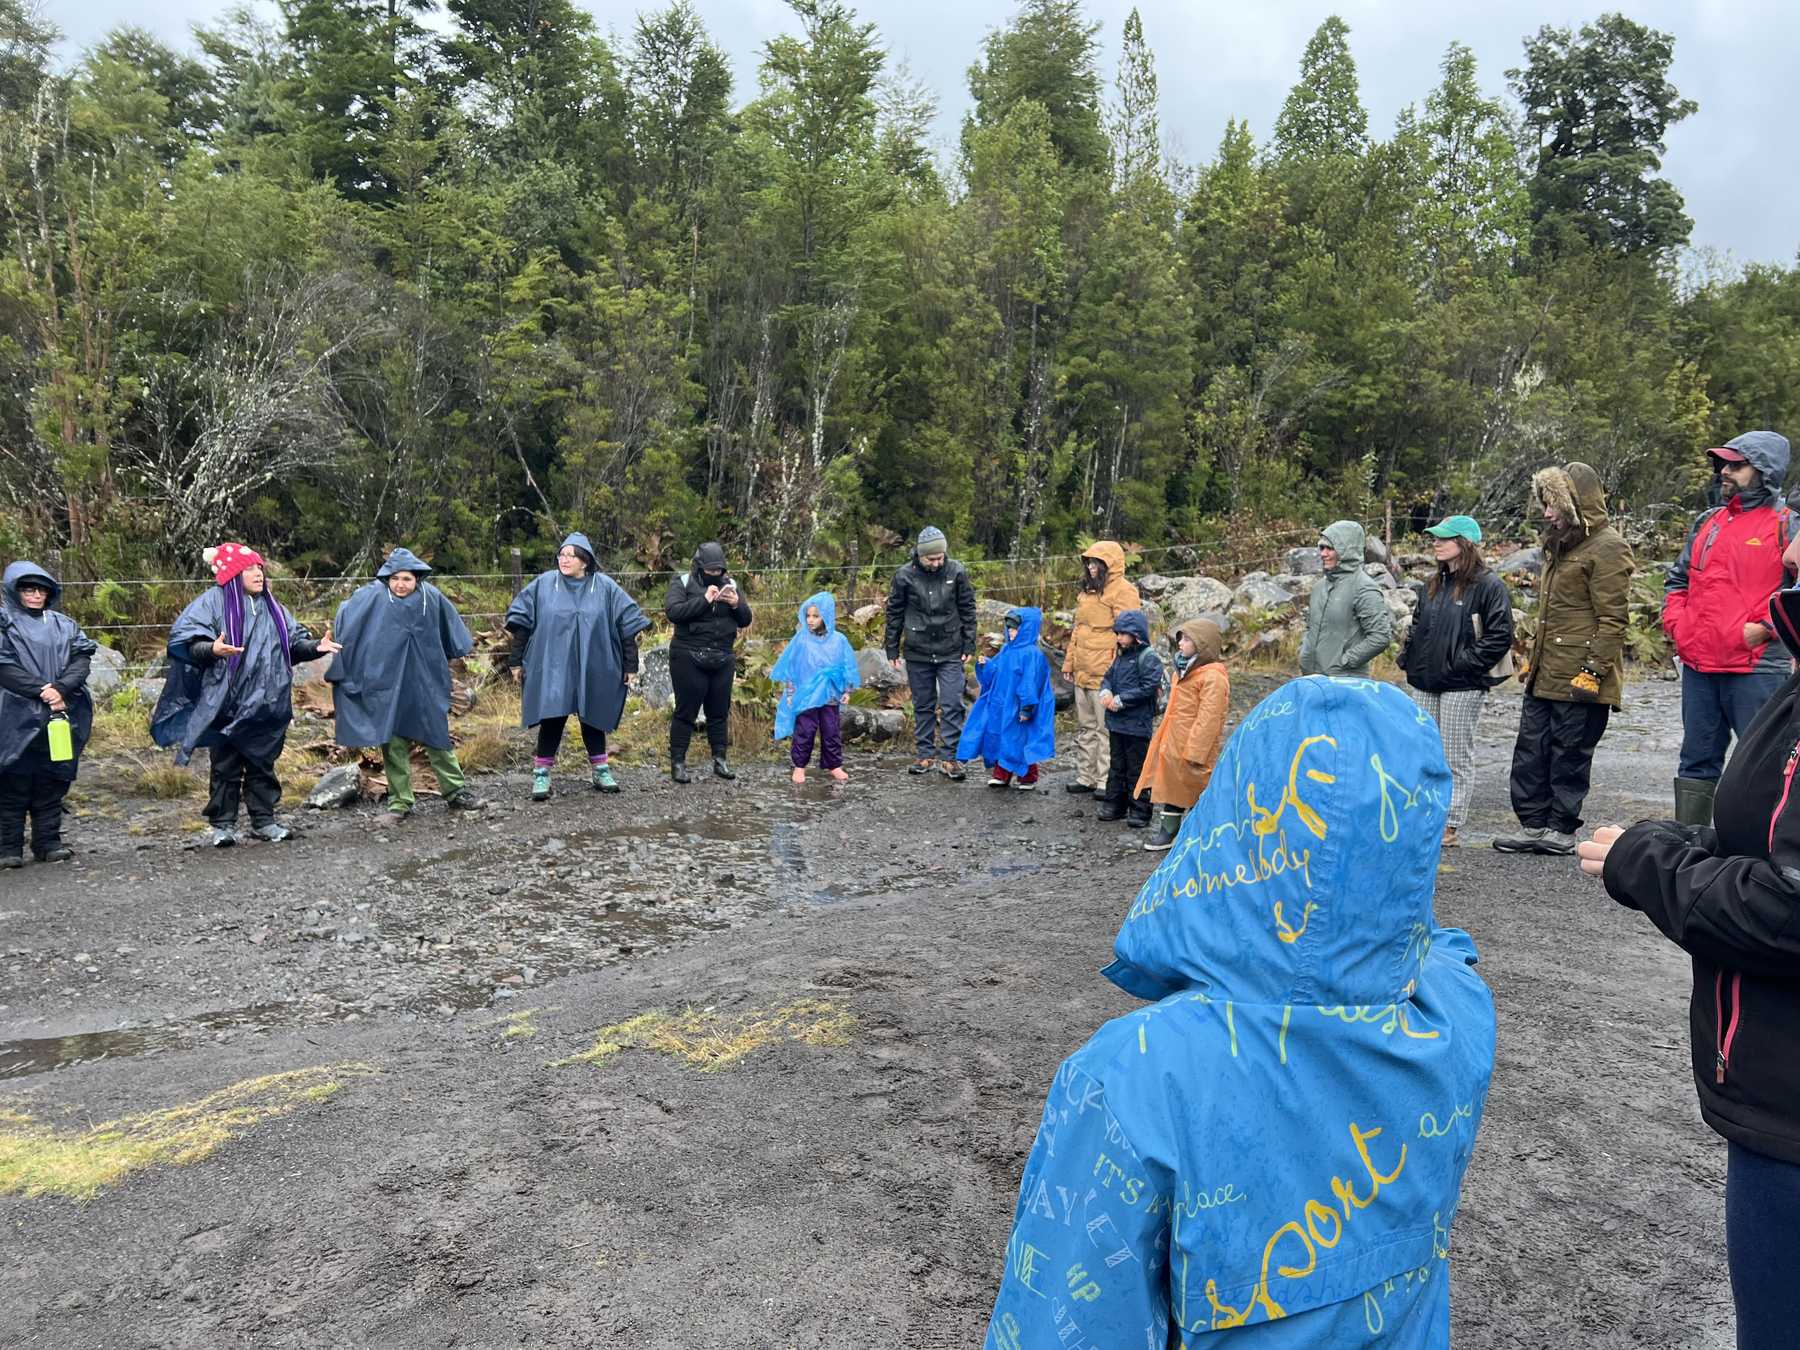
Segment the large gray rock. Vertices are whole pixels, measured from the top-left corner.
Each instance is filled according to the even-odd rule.
[[[97,701],[108,699],[123,686],[126,663],[124,656],[115,649],[103,645],[98,647],[91,659],[87,688],[91,697]]]
[[[1252,572],[1243,578],[1234,592],[1232,609],[1241,612],[1285,610],[1294,604],[1296,597],[1294,593],[1277,582],[1265,572]]]
[[[131,683],[140,706],[152,710],[160,699],[165,683],[164,678],[138,678]]]
[[[842,733],[846,740],[882,742],[902,737],[908,728],[907,713],[898,709],[873,709],[852,705],[843,709],[841,721]]]
[[[1149,573],[1139,578],[1136,585],[1141,597],[1159,597],[1165,594],[1174,583],[1169,578],[1158,573]]]
[[[643,650],[640,654],[640,669],[634,692],[647,709],[673,709],[674,697],[669,664],[669,647],[665,644]]]
[[[1318,576],[1323,574],[1323,565],[1316,547],[1287,549],[1284,559],[1284,571],[1292,574]]]
[[[1050,665],[1050,678],[1055,700],[1055,704],[1057,712],[1066,712],[1074,707],[1076,685],[1061,673],[1061,654],[1045,649],[1044,654]]]
[[[1010,603],[983,597],[976,600],[976,619],[978,632],[1003,633],[1006,615],[1016,606]]]
[[[297,664],[292,669],[292,683],[297,687],[324,683],[326,671],[332,663],[332,656],[322,656],[314,660]]]
[[[869,604],[857,608],[852,614],[852,621],[859,625],[866,625],[872,622],[883,613],[884,606],[879,604]]]
[[[905,673],[894,669],[880,648],[871,646],[860,649],[856,658],[862,685],[880,692],[907,687],[908,682]]]
[[[1384,591],[1391,591],[1395,589],[1397,584],[1390,570],[1383,563],[1369,562],[1364,565],[1364,573],[1374,579]]]
[[[1164,609],[1158,602],[1150,600],[1143,600],[1140,605],[1141,609],[1145,612],[1153,637],[1158,636],[1164,631],[1167,625],[1167,619]]]
[[[1365,538],[1364,556],[1367,563],[1379,563],[1385,565],[1391,561],[1389,551],[1381,537],[1369,533]]]
[[[361,777],[359,764],[352,762],[334,767],[325,774],[306,798],[306,805],[313,809],[335,809],[351,805],[361,798]]]
[[[1276,584],[1291,592],[1299,603],[1306,601],[1314,588],[1322,578],[1322,574],[1305,574],[1281,573],[1272,578]]]
[[[1417,604],[1417,594],[1409,588],[1384,591],[1384,599],[1395,621],[1397,632],[1402,622],[1409,625]]]
[[[1163,606],[1170,622],[1177,625],[1190,619],[1228,613],[1234,597],[1231,588],[1221,581],[1207,576],[1195,576],[1176,580],[1164,596]]]
[[[1517,550],[1493,564],[1493,570],[1502,575],[1520,572],[1536,575],[1542,571],[1543,561],[1543,550],[1536,546]]]

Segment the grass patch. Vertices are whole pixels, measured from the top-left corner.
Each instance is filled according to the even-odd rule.
[[[498,1017],[486,1025],[500,1027],[499,1036],[501,1040],[532,1039],[538,1034],[536,1019],[541,1012],[556,1011],[554,1007],[525,1009]]]
[[[457,749],[458,761],[467,773],[488,772],[504,768],[511,758],[511,752],[504,732],[496,728],[486,728],[468,736]]]
[[[174,800],[192,795],[200,791],[202,786],[198,777],[187,768],[176,765],[171,761],[142,765],[130,781],[130,790],[134,795],[160,800]]]
[[[376,1072],[366,1064],[343,1064],[302,1069],[244,1080],[186,1105],[126,1117],[85,1128],[61,1129],[41,1123],[22,1111],[0,1106],[0,1194],[59,1195],[82,1200],[134,1173],[153,1166],[179,1166],[203,1160],[229,1141],[270,1120],[284,1117],[303,1107],[328,1100],[342,1088],[341,1079]]]
[[[622,1051],[636,1049],[671,1057],[690,1067],[708,1072],[727,1068],[762,1047],[787,1040],[817,1046],[846,1046],[856,1021],[851,1013],[829,1000],[805,999],[782,1006],[732,1015],[690,1006],[675,1012],[654,1010],[599,1030],[592,1048],[555,1063],[559,1067],[579,1063],[601,1065]]]
[[[141,706],[133,693],[129,698],[96,703],[91,736],[85,753],[154,750],[155,746],[150,736],[150,710]]]

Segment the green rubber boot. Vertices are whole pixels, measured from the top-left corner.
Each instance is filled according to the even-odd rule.
[[[1708,827],[1712,824],[1714,798],[1717,786],[1716,780],[1702,780],[1675,778],[1674,785],[1675,820],[1681,824]]]

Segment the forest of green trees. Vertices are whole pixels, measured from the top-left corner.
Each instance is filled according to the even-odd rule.
[[[193,575],[201,544],[240,536],[311,572],[355,571],[401,540],[449,570],[483,571],[516,545],[539,567],[565,529],[588,530],[610,567],[677,566],[707,536],[768,567],[896,560],[920,524],[941,524],[967,557],[1039,557],[1093,536],[1206,544],[1233,527],[1381,510],[1518,520],[1531,467],[1582,457],[1637,511],[1678,513],[1699,502],[1702,447],[1753,426],[1800,426],[1800,271],[1699,263],[1679,189],[1659,176],[1666,129],[1696,110],[1667,79],[1676,39],[1614,14],[1525,36],[1516,69],[1478,72],[1469,48],[1453,43],[1389,135],[1369,126],[1345,23],[1320,25],[1273,128],[1233,121],[1205,163],[1172,161],[1159,122],[1155,41],[1134,12],[1119,35],[1102,34],[1074,0],[1027,0],[969,56],[970,109],[952,153],[933,152],[934,100],[845,2],[792,0],[789,32],[763,47],[755,89],[741,89],[690,0],[649,11],[611,41],[573,0],[280,0],[274,22],[230,10],[180,50],[130,27],[60,61],[55,30],[31,0],[0,0],[0,549],[60,552],[86,576]],[[1102,85],[1103,43],[1119,43],[1116,82]]]

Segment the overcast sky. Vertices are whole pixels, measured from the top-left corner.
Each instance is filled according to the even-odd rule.
[[[1800,57],[1800,7],[1791,0],[1644,0],[1583,10],[1549,0],[1364,0],[1137,0],[1147,38],[1157,57],[1165,147],[1189,161],[1211,157],[1228,116],[1247,117],[1259,141],[1267,138],[1311,31],[1331,12],[1347,20],[1373,133],[1387,135],[1400,108],[1421,101],[1438,80],[1437,64],[1450,40],[1461,39],[1475,51],[1486,90],[1503,92],[1505,70],[1521,59],[1521,39],[1544,24],[1578,22],[1615,6],[1677,38],[1672,80],[1701,110],[1671,131],[1664,171],[1686,198],[1695,244],[1730,252],[1739,261],[1793,262],[1800,243],[1800,165],[1790,88]],[[986,32],[1006,21],[1013,5],[995,0],[861,0],[857,11],[878,25],[888,48],[936,91],[941,101],[939,141],[950,146],[968,101],[965,74]],[[193,22],[214,20],[229,0],[48,0],[49,16],[66,31],[70,56],[117,24],[137,21],[173,42],[185,41]],[[783,0],[696,0],[698,11],[735,66],[739,102],[753,95],[761,44],[794,24]],[[1087,0],[1087,11],[1100,24],[1108,87],[1128,0]],[[640,10],[657,6],[625,0],[583,0],[605,30],[624,36]]]

